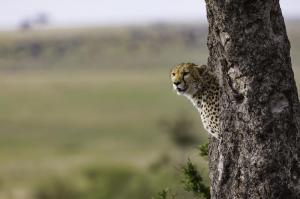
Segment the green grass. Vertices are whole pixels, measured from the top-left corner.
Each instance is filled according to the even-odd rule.
[[[59,173],[70,175],[82,167],[91,164],[96,164],[106,167],[117,164],[133,166],[142,169],[148,169],[149,165],[158,159],[162,153],[168,152],[178,159],[178,151],[169,140],[168,136],[159,125],[160,119],[173,118],[182,111],[190,115],[195,123],[199,123],[197,113],[192,109],[190,104],[173,92],[170,86],[167,71],[155,71],[144,74],[137,72],[116,71],[97,73],[84,72],[80,73],[22,73],[1,75],[0,85],[1,93],[0,106],[3,107],[0,116],[1,131],[0,152],[0,170],[1,178],[4,182],[5,190],[14,188],[14,186],[27,187],[29,182],[36,183],[39,179]],[[200,132],[200,123],[195,129]]]

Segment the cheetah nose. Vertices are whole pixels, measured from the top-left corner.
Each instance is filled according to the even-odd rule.
[[[178,86],[181,82],[180,81],[176,81],[175,83],[174,81],[174,85]]]

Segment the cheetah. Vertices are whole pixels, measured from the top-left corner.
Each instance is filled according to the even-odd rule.
[[[206,65],[199,66],[195,64],[191,63],[183,63],[175,66],[171,71],[171,78],[173,85],[174,90],[176,91],[178,95],[182,95],[188,98],[199,112],[204,127],[208,132],[209,134],[218,139],[220,131],[219,124],[220,107],[219,105],[220,93],[220,89],[217,77],[212,73]]]

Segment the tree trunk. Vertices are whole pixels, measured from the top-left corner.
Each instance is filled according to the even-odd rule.
[[[221,140],[212,139],[210,143],[209,160],[211,187],[211,194],[213,199],[255,199],[253,198],[272,199],[276,198],[289,199],[300,198],[300,137],[298,121],[300,113],[298,96],[290,61],[290,46],[286,32],[285,26],[278,0],[206,0],[209,27],[208,46],[210,53],[208,61],[208,65],[214,68],[219,77],[222,89],[221,98]]]

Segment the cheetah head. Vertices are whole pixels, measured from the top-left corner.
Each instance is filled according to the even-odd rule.
[[[183,64],[176,65],[171,71],[171,78],[173,85],[174,90],[176,90],[177,94],[180,95],[186,95],[190,96],[195,94],[197,91],[199,82],[201,82],[200,73],[201,75],[201,67],[203,66],[200,67],[195,64],[191,63],[181,63]]]

